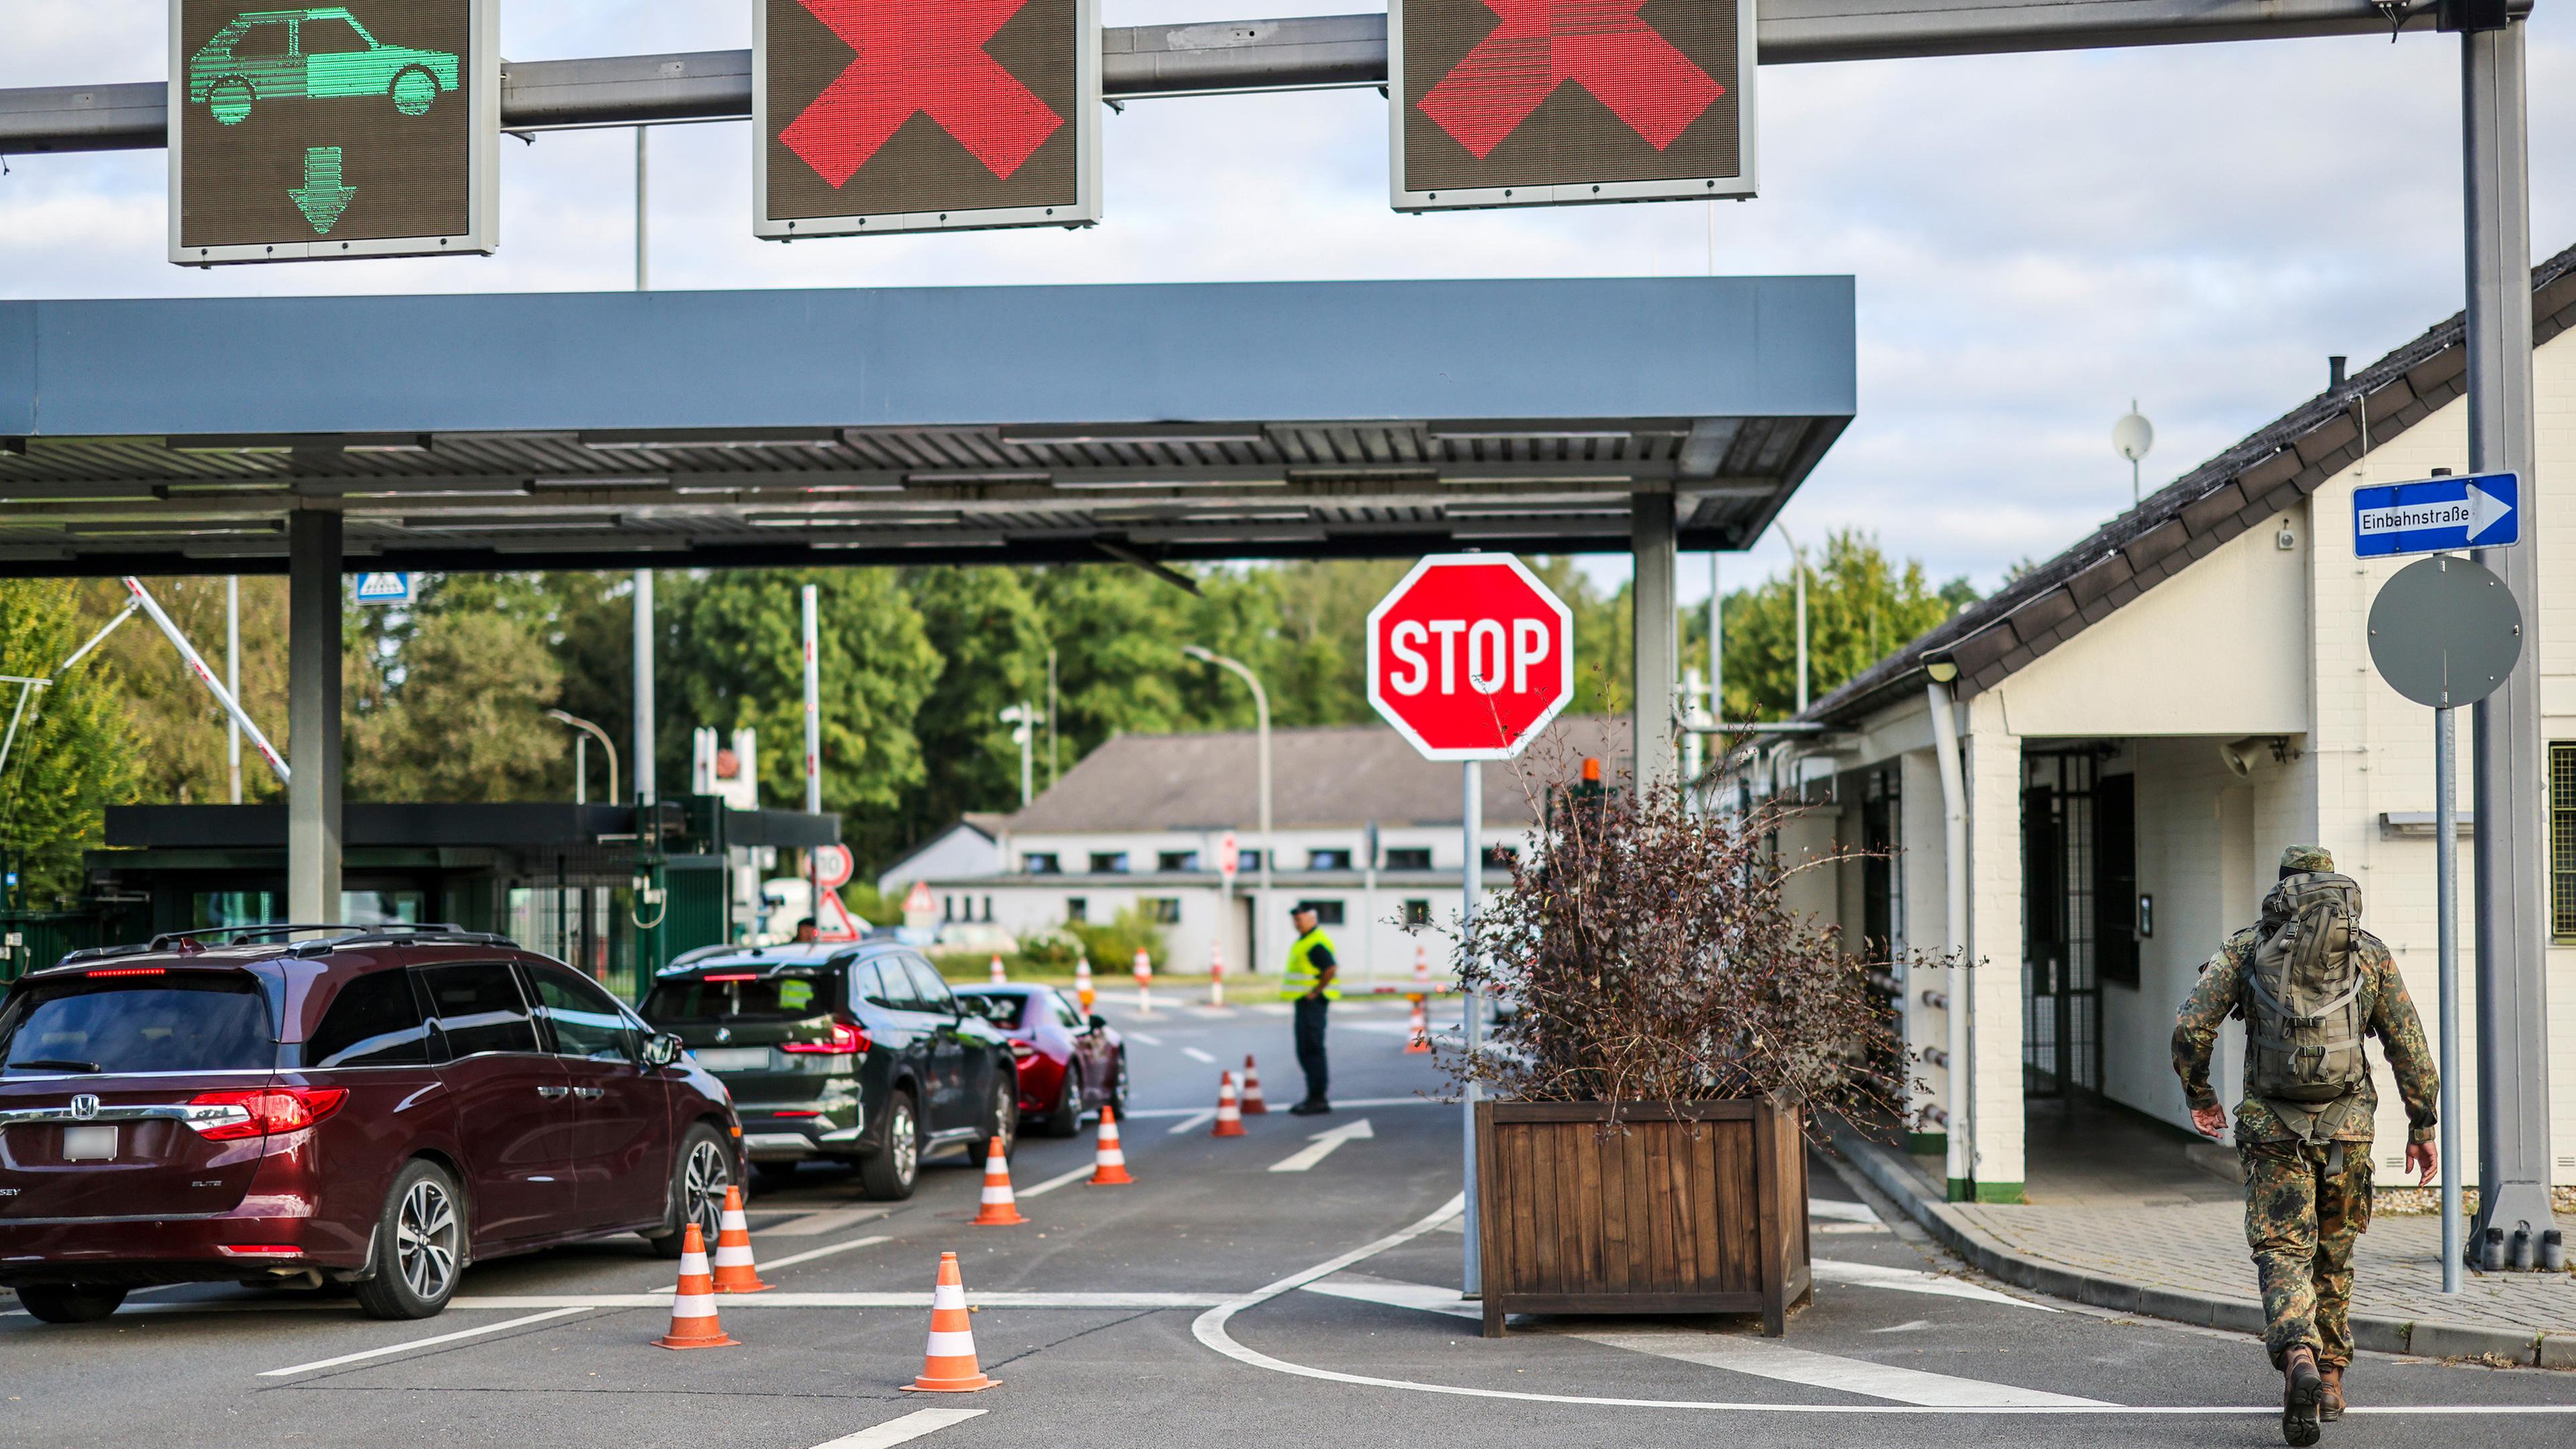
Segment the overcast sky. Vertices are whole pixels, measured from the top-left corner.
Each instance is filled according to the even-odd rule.
[[[2107,436],[2133,395],[2157,428],[2145,480],[2151,490],[2324,386],[2328,353],[2373,358],[2461,305],[2457,38],[2410,34],[2392,46],[2386,37],[1761,69],[1759,200],[1398,216],[1386,207],[1385,101],[1373,90],[1138,102],[1104,120],[1106,218],[1098,228],[853,239],[786,248],[751,238],[747,122],[657,128],[650,222],[656,288],[1358,278],[1848,272],[1858,277],[1861,414],[1783,515],[1803,540],[1844,525],[1874,529],[1888,549],[1990,588],[2015,559],[2051,555],[2127,504],[2130,478]],[[166,263],[164,153],[10,157],[0,184],[0,296],[37,297],[608,289],[632,285],[632,132],[622,130],[503,142],[501,252],[495,257],[184,270]],[[156,78],[166,67],[165,0],[7,0],[12,43],[0,47],[0,87]],[[750,0],[504,0],[504,54],[527,59],[748,45]],[[2576,19],[2545,5],[2530,30],[2534,258],[2576,240]],[[1273,0],[1102,0],[1108,25],[1295,12]],[[1785,556],[1776,533],[1728,569],[1733,582],[1778,569]],[[1705,564],[1691,562],[1685,588],[1704,591]]]

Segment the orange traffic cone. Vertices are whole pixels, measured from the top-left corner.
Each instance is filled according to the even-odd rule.
[[[975,1226],[1003,1226],[1024,1224],[1029,1220],[1017,1212],[1002,1137],[994,1136],[989,1146],[979,1214],[969,1224]]]
[[[1100,1110],[1094,1175],[1085,1185],[1132,1185],[1135,1181],[1127,1172],[1113,1107],[1104,1102]]]
[[[694,1221],[686,1225],[683,1252],[669,1331],[654,1344],[669,1349],[690,1349],[740,1345],[738,1341],[728,1337],[720,1327],[701,1230]]]
[[[719,1293],[751,1293],[765,1291],[771,1287],[758,1277],[739,1185],[728,1185],[713,1262],[713,1291]]]
[[[996,985],[1007,985],[1007,975],[1003,959],[997,953],[991,956],[988,971],[989,983]]]
[[[1229,1071],[1221,1074],[1220,1095],[1211,1135],[1215,1137],[1233,1137],[1246,1135],[1241,1119],[1234,1075]]]
[[[1078,958],[1075,976],[1075,986],[1080,1010],[1087,1016],[1093,1013],[1095,1006],[1095,987],[1091,965],[1086,955]]]
[[[1413,1002],[1405,1050],[1406,1054],[1427,1054],[1432,1052],[1426,1006],[1421,998],[1417,997]]]
[[[978,1362],[956,1253],[943,1251],[934,1292],[930,1328],[923,1371],[905,1390],[931,1392],[970,1392],[997,1386],[999,1382],[982,1375]]]
[[[1140,946],[1135,953],[1133,964],[1133,974],[1138,990],[1139,1000],[1138,1009],[1140,1015],[1152,1015],[1150,988],[1153,973],[1149,954],[1146,948]]]
[[[1268,1113],[1253,1055],[1248,1052],[1243,1073],[1239,1110],[1241,1115],[1259,1115]]]
[[[1212,948],[1210,966],[1209,1006],[1221,1008],[1224,1004],[1224,990],[1223,986],[1224,964],[1222,947]]]
[[[1413,988],[1417,996],[1427,996],[1433,987],[1426,945],[1417,942],[1413,973]]]

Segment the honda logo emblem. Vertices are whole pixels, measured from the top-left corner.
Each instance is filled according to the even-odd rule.
[[[73,1117],[77,1120],[86,1121],[95,1118],[99,1110],[100,1104],[98,1097],[93,1094],[84,1093],[75,1095],[70,1104]]]

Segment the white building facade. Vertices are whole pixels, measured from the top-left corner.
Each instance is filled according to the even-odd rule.
[[[2358,559],[2353,546],[2352,490],[2467,469],[2464,351],[2456,318],[2335,386],[1821,700],[1806,717],[1831,733],[1769,742],[1776,779],[1799,779],[1815,808],[1783,842],[1792,853],[1834,841],[1892,849],[1887,865],[1845,864],[1801,882],[1805,903],[1848,933],[1938,954],[1949,940],[1944,804],[1929,685],[1947,675],[1967,807],[1967,998],[1950,1002],[1944,972],[1905,980],[1902,1011],[1929,1105],[1967,1126],[1974,1159],[1953,1194],[2016,1201],[2026,1177],[2023,1123],[2039,1099],[2078,1091],[2187,1128],[2169,1046],[2176,1009],[2225,935],[2252,923],[2285,845],[2322,843],[2364,890],[2364,924],[2393,951],[2429,1035],[2436,1033],[2432,714],[2382,683],[2368,657],[2365,619],[2379,586],[2409,559]],[[2547,862],[2552,939],[2545,956],[2553,1182],[2576,1184],[2576,581],[2576,337],[2576,251],[2548,262],[2536,276],[2538,437],[2537,492],[2543,597],[2524,606],[2538,643],[2522,666],[2540,671],[2558,855]],[[2460,720],[2461,1150],[2463,1181],[2475,1183],[2477,1096],[2468,729]],[[2401,1168],[2406,1126],[2394,1084],[2374,1051],[2381,1107],[2375,1151],[2385,1175]],[[2241,1027],[2231,1023],[2212,1077],[2232,1111],[2240,1077]],[[1967,1061],[1945,1062],[1952,1008],[1971,1016]],[[1948,1146],[1937,1119],[1915,1143],[1919,1151]]]

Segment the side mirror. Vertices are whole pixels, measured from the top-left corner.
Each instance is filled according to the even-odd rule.
[[[1098,1014],[1094,1014],[1089,1017],[1089,1029],[1093,1031],[1099,1031],[1107,1028],[1110,1024],[1105,1016]]]
[[[643,1058],[646,1065],[658,1067],[671,1065],[679,1059],[685,1049],[678,1035],[659,1033],[648,1038],[644,1044]]]

